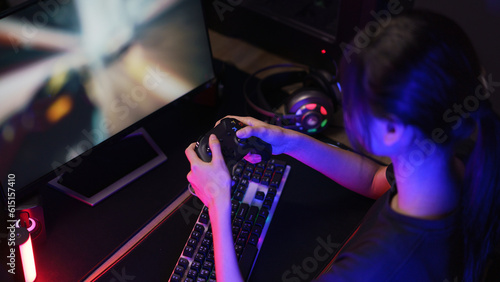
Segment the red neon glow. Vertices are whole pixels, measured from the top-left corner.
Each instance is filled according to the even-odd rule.
[[[321,114],[325,116],[327,115],[327,113],[326,109],[322,106],[320,109]]]
[[[325,48],[324,50],[323,48],[321,51],[322,54],[325,54],[326,52]]]
[[[312,110],[316,109],[317,105],[318,104],[308,104],[305,106],[308,110]]]
[[[26,282],[33,282],[36,278],[37,275],[36,270],[33,250],[31,238],[30,234],[27,241],[19,246],[20,250],[21,259],[23,267],[24,276]]]

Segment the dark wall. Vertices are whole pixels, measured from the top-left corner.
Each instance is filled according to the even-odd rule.
[[[455,0],[451,1],[435,0],[417,0],[415,3],[415,8],[420,8],[427,9],[441,13],[455,20],[466,32],[471,39],[482,62],[486,70],[487,75],[492,74],[492,83],[494,91],[491,96],[491,100],[496,111],[500,114],[500,83],[500,1],[496,0],[477,0],[473,1],[467,0]]]

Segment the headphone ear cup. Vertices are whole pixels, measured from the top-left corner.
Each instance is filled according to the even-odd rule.
[[[286,107],[289,114],[296,116],[297,125],[299,126],[299,131],[310,134],[319,132],[326,128],[334,111],[333,101],[322,92],[315,88],[302,88],[293,93],[287,103]]]
[[[305,88],[311,87],[315,87],[324,92],[327,96],[336,101],[336,96],[334,90],[334,88],[336,85],[335,77],[326,71],[314,69],[310,69],[309,74],[304,77],[303,84]]]

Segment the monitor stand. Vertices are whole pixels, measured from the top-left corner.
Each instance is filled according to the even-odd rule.
[[[102,146],[98,146],[92,150],[89,154],[83,157],[83,161],[70,172],[66,172],[50,181],[49,185],[87,204],[93,206],[105,199],[126,185],[153,168],[165,161],[167,157],[144,129],[141,128],[122,138],[119,142],[110,145]]]

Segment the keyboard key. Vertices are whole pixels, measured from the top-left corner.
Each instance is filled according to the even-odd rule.
[[[173,282],[180,282],[182,277],[182,276],[179,275],[174,273],[171,277],[170,281]]]
[[[258,251],[257,247],[253,245],[248,244],[241,255],[239,262],[239,266],[241,273],[244,278],[248,277],[249,274],[253,265],[254,261]]]
[[[183,255],[190,258],[192,257],[194,252],[194,248],[190,246],[186,246],[184,250]]]
[[[241,254],[243,251],[243,246],[239,245],[236,244],[235,246],[235,250],[237,254]]]
[[[252,233],[258,235],[256,236],[260,236],[262,232],[262,226],[256,224],[253,228],[252,231]]]
[[[269,176],[263,176],[260,183],[263,185],[268,186],[271,180],[271,177]]]
[[[242,230],[239,235],[239,237],[245,239],[245,242],[248,237],[250,233],[249,232],[249,231]]]
[[[257,206],[251,206],[248,213],[246,220],[248,222],[249,222],[253,223],[258,215],[259,209]]]
[[[235,211],[237,211],[239,207],[240,202],[234,199],[231,202],[231,209]]]
[[[275,194],[273,193],[268,193],[265,198],[266,200],[270,200],[273,201],[275,197]]]
[[[196,248],[196,247],[198,243],[198,241],[196,239],[192,238],[190,238],[187,243],[188,245],[194,248]]]
[[[261,175],[256,173],[255,172],[252,176],[251,181],[256,183],[260,183]]]
[[[267,217],[269,214],[269,210],[266,208],[261,208],[259,212],[259,216],[264,217],[262,218],[267,219]]]
[[[233,225],[232,228],[232,232],[234,235],[238,235],[240,230],[240,227],[238,226]]]
[[[274,179],[273,181],[272,179],[269,185],[274,187],[278,187],[280,183],[281,180],[278,180]]]
[[[200,253],[198,253],[195,255],[195,259],[194,257],[195,261],[196,261],[200,263],[202,263],[204,259],[204,255]]]
[[[181,266],[182,265],[177,265],[174,270],[174,272],[181,276],[182,277],[184,275],[185,271],[185,267]]]
[[[268,199],[266,199],[263,203],[262,207],[267,209],[271,209],[271,207],[273,203],[273,201]]]
[[[199,276],[200,277],[204,279],[208,279],[209,275],[210,275],[210,271],[208,271],[204,269],[202,269],[201,271],[200,269]]]
[[[267,169],[264,171],[264,176],[267,177],[271,178],[274,172],[273,170]]]
[[[267,195],[265,196],[270,195],[276,195],[277,191],[277,188],[275,187],[269,187],[268,192],[267,190]]]
[[[180,258],[178,262],[178,265],[182,266],[186,269],[189,264],[189,261],[188,260],[184,258]]]
[[[284,167],[276,167],[275,172],[278,173],[283,174],[284,170]]]
[[[253,234],[251,235],[250,236],[248,242],[248,244],[257,245],[259,237],[257,236],[259,235]]]
[[[248,187],[249,183],[250,183],[248,179],[241,179],[240,183],[239,184],[244,186],[247,187]]]
[[[236,182],[237,180],[238,182],[239,178],[243,172],[243,167],[236,167],[233,172]]]
[[[250,231],[253,225],[253,222],[245,222],[242,227],[242,230],[249,231]]]
[[[214,249],[210,250],[206,257],[206,261],[213,263],[214,263],[214,254],[213,250]]]
[[[260,167],[256,167],[254,171],[254,175],[255,174],[263,175],[264,169],[265,168]]]
[[[195,279],[198,273],[196,270],[190,269],[192,270],[189,270],[187,275],[188,275],[189,278]]]
[[[241,218],[237,217],[234,220],[232,225],[241,228],[242,224],[243,224],[243,220]]]
[[[246,238],[240,237],[239,236],[236,240],[236,244],[238,245],[245,246],[246,242]]]
[[[249,208],[249,205],[245,203],[242,203],[240,206],[240,208],[237,213],[236,216],[238,218],[239,218],[243,220],[245,217]]]
[[[197,272],[199,271],[201,267],[201,263],[197,262],[198,261],[193,261],[191,265],[190,270],[195,270]],[[194,276],[193,278],[195,278]]]
[[[248,171],[244,171],[242,177],[245,179],[250,179],[252,175],[252,172]]]
[[[202,233],[206,230],[205,229],[201,224],[196,224],[195,226],[195,230],[201,233]]]
[[[233,195],[233,199],[240,201],[242,201],[244,196],[244,193],[240,192],[241,191],[236,191],[234,197]]]
[[[202,213],[200,216],[199,221],[205,224],[208,224],[209,219],[209,215],[206,213]]]
[[[207,238],[204,238],[202,241],[202,246],[207,247],[205,248],[209,248],[211,246],[212,240]]]
[[[253,172],[255,168],[255,165],[251,163],[249,163],[245,166],[245,170],[248,171]]]
[[[258,216],[255,223],[255,226],[258,226],[263,227],[265,224],[266,220],[267,219],[261,216]]]
[[[276,159],[273,159],[269,160],[269,163],[273,164],[277,167],[284,167],[286,166],[286,162],[281,160]]]
[[[248,186],[245,186],[240,184],[239,186],[238,184],[237,191],[243,193],[243,195],[246,191]]]
[[[213,262],[207,261],[206,260],[203,264],[202,268],[206,270],[211,271],[213,268]]]
[[[205,234],[205,237],[203,238],[208,239],[212,240],[212,232],[210,228]]]
[[[191,237],[197,240],[199,240],[201,236],[201,233],[197,231],[193,231],[191,234]]]
[[[199,247],[198,252],[198,253],[203,255],[204,257],[208,252],[209,251],[208,247],[202,245],[202,246]]]
[[[260,200],[264,200],[265,196],[265,193],[262,191],[257,191],[255,197],[255,199]]]

